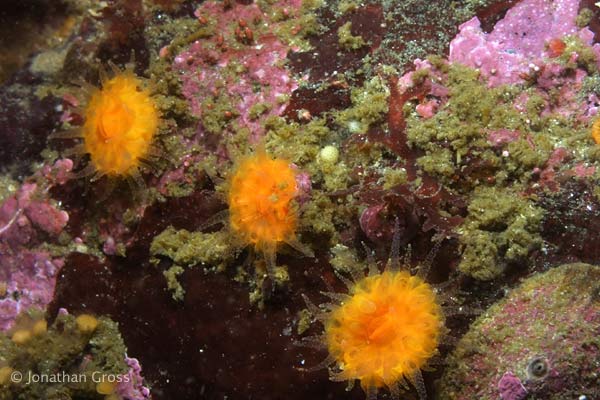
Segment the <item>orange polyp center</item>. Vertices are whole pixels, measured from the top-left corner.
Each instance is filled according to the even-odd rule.
[[[126,134],[131,127],[134,118],[130,109],[119,99],[109,99],[109,103],[101,114],[98,129],[100,136],[106,141],[107,141],[115,137],[120,137]]]
[[[384,346],[392,341],[396,334],[394,322],[390,316],[389,312],[385,312],[381,315],[373,318],[369,324],[368,329],[369,333],[368,337],[370,342],[382,346]]]

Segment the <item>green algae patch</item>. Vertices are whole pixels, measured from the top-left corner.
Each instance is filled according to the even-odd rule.
[[[121,337],[116,323],[106,317],[92,318],[98,325],[87,331],[78,326],[75,316],[59,314],[53,324],[47,328],[38,314],[33,320],[31,315],[22,314],[10,333],[16,335],[18,330],[32,333],[29,339],[23,342],[12,338],[7,334],[0,334],[0,367],[20,372],[24,380],[19,383],[8,380],[0,383],[0,399],[45,399],[100,398],[96,389],[96,383],[100,376],[119,375],[126,373],[128,369],[124,359],[127,350]],[[30,373],[42,376],[55,377],[54,382],[33,382],[26,384],[26,380]],[[61,379],[64,375],[73,379]]]
[[[209,134],[218,135],[222,134],[223,130],[235,117],[239,116],[239,113],[234,105],[235,103],[230,97],[223,94],[215,98],[206,99],[202,104],[202,111],[203,109],[201,120],[204,128]]]
[[[342,244],[337,244],[331,248],[331,254],[330,263],[336,272],[347,275],[349,275],[354,271],[360,271],[364,266],[359,262],[356,254],[353,250],[346,246]]]
[[[575,21],[578,28],[582,29],[589,25],[594,15],[594,12],[590,9],[586,7],[585,7],[580,10],[580,11]]]
[[[567,67],[574,70],[578,67],[584,68],[588,73],[593,74],[598,71],[597,60],[596,55],[590,46],[588,46],[578,37],[570,34],[563,39],[566,46],[564,51],[558,59],[561,62]],[[575,52],[578,56],[574,62],[571,56]]]
[[[579,263],[559,266],[527,279],[503,299],[491,307],[475,321],[448,358],[444,374],[438,383],[438,400],[480,399],[485,400],[495,400],[500,398],[498,383],[506,372],[511,372],[523,383],[527,382],[528,398],[553,400],[576,399],[583,394],[600,393],[600,385],[593,367],[594,361],[600,359],[600,338],[597,333],[600,328],[600,302],[597,297],[600,290],[600,267]],[[531,372],[531,366],[541,360],[549,365],[545,372],[534,376]]]
[[[178,278],[184,271],[184,267],[200,265],[222,272],[237,253],[232,250],[232,245],[227,231],[222,230],[213,233],[191,232],[184,229],[178,230],[171,226],[154,238],[150,246],[151,262],[158,265],[161,256],[170,258],[173,262],[173,266],[162,272],[166,279],[168,288],[172,293],[173,300],[182,301],[185,295],[185,291]]]
[[[341,128],[352,134],[359,133],[366,133],[370,127],[376,123],[384,123],[388,110],[389,89],[384,81],[379,77],[374,77],[364,83],[363,86],[352,89],[351,96],[352,106],[335,114],[334,116],[336,124]]]
[[[185,291],[178,279],[181,274],[183,274],[184,270],[181,266],[173,265],[168,269],[162,272],[167,282],[167,287],[170,292],[171,290],[173,300],[178,301],[184,301]]]
[[[396,186],[404,184],[408,182],[407,171],[403,168],[393,168],[387,167],[383,170],[381,182],[379,182],[384,190],[388,190]]]
[[[511,86],[488,88],[485,82],[480,81],[478,72],[465,66],[447,65],[449,99],[434,116],[425,120],[414,111],[415,103],[407,103],[406,107],[408,144],[424,152],[417,160],[417,164],[426,172],[438,178],[447,186],[466,195],[483,179],[503,184],[507,182],[525,183],[530,182],[534,168],[544,168],[553,150],[575,134],[579,130],[569,122],[556,115],[540,116],[546,101],[532,90]],[[513,136],[507,143],[497,144],[492,139],[499,131]],[[527,99],[522,110],[515,109],[515,104],[523,95]],[[473,162],[481,166],[470,172],[471,177],[463,172],[472,168]]]
[[[266,148],[269,153],[289,160],[311,176],[312,182],[323,183],[326,189],[331,191],[345,189],[347,185],[349,169],[345,160],[336,160],[336,162],[323,162],[319,156],[321,150],[325,147],[337,142],[341,139],[339,135],[328,127],[326,118],[317,118],[303,125],[296,122],[286,122],[282,117],[269,117],[264,124],[267,133],[265,142]]]
[[[273,290],[282,291],[286,291],[290,278],[287,265],[275,266],[272,271],[268,271],[264,260],[257,260],[254,264],[256,271],[253,277],[253,279],[247,280],[248,276],[244,273],[238,280],[240,283],[245,281],[250,285],[249,300],[250,304],[256,305],[261,310],[263,310],[265,306],[265,286],[269,281],[269,285],[272,285]]]
[[[232,256],[231,245],[227,232],[219,231],[213,233],[191,232],[184,229],[178,230],[171,226],[155,237],[152,242],[150,248],[150,253],[154,258],[154,262],[157,262],[156,256],[164,256],[170,258],[175,264],[183,266],[191,266],[199,264],[214,267],[219,270],[223,270]]]
[[[337,35],[338,33],[338,42],[341,48],[348,51],[353,50],[357,50],[368,44],[361,36],[356,36],[351,34],[352,23],[349,21],[338,28]]]
[[[461,226],[456,229],[460,236],[459,240],[463,250],[459,270],[468,275],[481,280],[492,280],[502,273],[505,262],[525,261],[529,252],[543,243],[539,232],[543,213],[542,209],[535,206],[531,201],[520,196],[517,192],[492,188],[480,188],[475,191],[468,207],[469,214]]]

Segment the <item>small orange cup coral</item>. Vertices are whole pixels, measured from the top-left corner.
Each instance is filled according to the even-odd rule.
[[[596,119],[592,125],[591,131],[592,137],[596,143],[596,144],[600,144],[600,117]]]
[[[151,146],[159,121],[159,114],[149,91],[143,88],[143,83],[129,68],[122,72],[111,63],[114,75],[111,79],[107,77],[105,72],[101,73],[102,87],[98,89],[86,84],[82,85],[90,96],[83,111],[84,123],[81,129],[54,134],[53,138],[66,138],[83,137],[83,143],[70,151],[76,155],[89,154],[91,163],[78,173],[77,178],[92,175],[97,179],[105,175],[112,177],[132,177],[138,183],[143,182],[138,169],[148,164],[144,163],[154,156],[160,156],[159,152]]]
[[[378,272],[376,267],[369,268],[369,276],[354,276],[354,282],[345,280],[349,290],[348,294],[324,293],[339,302],[335,304],[327,303],[328,311],[323,311],[305,298],[308,308],[324,326],[324,334],[319,337],[310,337],[299,343],[317,347],[320,341],[329,352],[329,357],[314,369],[319,369],[334,364],[338,367],[329,372],[333,381],[349,381],[350,386],[358,379],[369,400],[377,398],[378,389],[387,387],[394,399],[398,399],[401,387],[407,388],[407,380],[415,387],[421,399],[426,397],[421,370],[428,367],[429,360],[435,355],[442,336],[445,330],[442,309],[433,288],[420,277],[392,266],[383,272]]]
[[[229,208],[229,226],[236,236],[245,244],[252,245],[257,250],[264,254],[269,267],[274,266],[276,250],[278,245],[285,243],[308,255],[313,254],[297,241],[296,232],[298,221],[298,209],[294,201],[298,193],[296,178],[297,172],[288,160],[280,159],[272,159],[266,153],[261,147],[254,155],[242,159],[235,168],[229,180],[229,187],[227,197]]]

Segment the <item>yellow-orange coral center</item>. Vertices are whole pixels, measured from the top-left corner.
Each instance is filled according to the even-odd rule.
[[[252,244],[261,251],[272,252],[277,243],[294,240],[297,221],[297,215],[296,210],[292,202],[297,193],[296,173],[287,160],[269,158],[264,151],[260,151],[255,155],[241,161],[234,172],[230,182],[228,197],[231,229],[246,243]]]
[[[600,117],[598,117],[594,122],[592,126],[592,136],[596,144],[600,144]]]
[[[113,138],[125,135],[131,128],[133,121],[133,116],[127,105],[118,99],[108,99],[106,109],[102,114],[99,122],[98,131],[102,138],[107,141]]]
[[[419,371],[436,352],[443,324],[442,312],[431,287],[419,277],[410,275],[407,271],[394,272],[386,271],[381,274],[364,278],[351,289],[351,298],[332,311],[325,325],[325,331],[329,352],[336,359],[342,370],[341,375],[348,380],[360,379],[363,388],[390,386],[404,377],[410,379]]]
[[[90,154],[91,161],[95,169],[102,174],[117,175],[126,175],[139,166],[141,159],[147,156],[158,125],[158,113],[149,92],[145,90],[138,90],[142,83],[129,70],[105,82],[102,88],[93,93],[85,110],[85,123],[82,130],[86,152]]]

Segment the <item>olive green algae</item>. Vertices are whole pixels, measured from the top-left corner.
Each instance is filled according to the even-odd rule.
[[[506,263],[518,261],[525,262],[530,251],[541,245],[540,226],[544,211],[532,202],[513,191],[482,187],[475,190],[468,207],[468,216],[457,230],[460,235],[459,240],[463,250],[459,270],[464,273],[478,279],[487,280],[495,278],[501,274]]]
[[[600,395],[600,382],[597,377],[597,364],[600,359],[600,296],[600,267],[580,263],[559,266],[525,280],[520,286],[508,293],[507,297],[492,306],[475,321],[448,358],[444,374],[438,383],[437,400],[477,399],[494,400],[500,398],[498,383],[505,372],[510,372],[520,379],[529,393],[528,399],[551,400],[576,399],[583,395],[590,399]],[[531,374],[531,364],[540,360],[547,365],[542,374]]]
[[[154,238],[150,247],[150,253],[153,257],[154,263],[158,262],[157,256],[164,256],[172,259],[174,263],[182,266],[207,265],[220,269],[224,268],[225,264],[232,258],[231,245],[231,240],[226,232],[222,231],[218,231],[213,233],[191,232],[184,229],[177,230],[171,226],[165,230]]]
[[[53,324],[45,331],[32,336],[26,343],[18,344],[5,334],[0,335],[0,367],[7,367],[14,371],[20,372],[24,378],[21,383],[7,381],[0,383],[0,400],[55,399],[103,399],[103,395],[98,394],[94,380],[101,376],[125,374],[128,369],[124,359],[126,352],[126,348],[120,335],[118,325],[107,317],[99,317],[96,329],[92,332],[82,332],[77,326],[74,316],[59,314]],[[29,373],[52,376],[64,373],[72,376],[77,374],[78,378],[71,381],[58,379],[56,383],[38,382],[27,384],[25,380]]]
[[[184,267],[189,267],[200,265],[222,271],[231,261],[235,257],[236,253],[232,247],[231,239],[225,230],[212,233],[190,232],[184,229],[178,230],[170,226],[154,238],[150,246],[151,262],[155,264],[159,263],[159,256],[167,257],[173,261],[173,265],[163,273],[167,281],[168,288],[172,291],[174,300],[183,300],[185,291],[177,279],[184,271]]]
[[[457,179],[472,160],[478,158],[487,169],[488,177],[499,183],[509,180],[516,180],[523,183],[531,180],[531,172],[535,167],[542,168],[545,164],[554,148],[565,138],[573,135],[573,127],[553,117],[539,117],[542,99],[532,92],[527,103],[527,112],[518,111],[514,106],[517,97],[528,90],[513,86],[502,86],[489,89],[485,82],[480,82],[478,71],[459,65],[451,65],[448,69],[449,100],[432,118],[424,119],[411,110],[414,105],[406,107],[407,117],[407,135],[409,144],[423,151],[424,155],[417,160],[419,166],[426,172],[437,177],[448,186],[459,191],[470,190],[479,182],[474,178],[470,183],[465,179]],[[508,144],[505,152],[501,152],[488,140],[488,134],[498,130],[508,130],[518,132],[520,137]]]
[[[346,50],[356,50],[362,47],[367,45],[367,43],[360,35],[356,36],[352,35],[351,31],[352,23],[348,22],[338,28],[338,40],[340,47]]]

